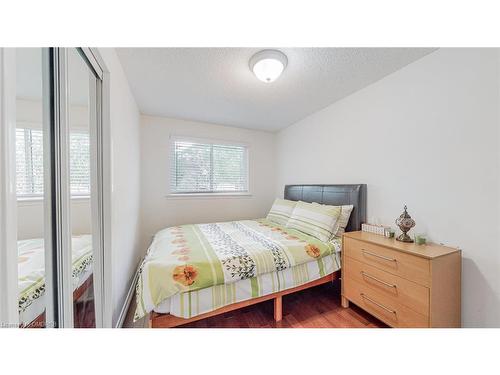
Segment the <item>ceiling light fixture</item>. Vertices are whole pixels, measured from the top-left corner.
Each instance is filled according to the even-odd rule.
[[[250,69],[255,75],[258,79],[266,83],[274,82],[282,73],[286,67],[288,61],[286,56],[281,52],[277,50],[263,50],[253,55],[249,62]]]

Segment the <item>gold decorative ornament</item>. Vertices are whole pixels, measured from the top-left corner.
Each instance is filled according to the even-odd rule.
[[[413,240],[407,233],[410,229],[414,227],[416,223],[415,222],[408,213],[407,211],[407,207],[405,204],[404,208],[404,212],[397,218],[395,222],[398,227],[400,228],[403,233],[396,238],[396,240],[404,242],[408,242],[410,243],[414,242]]]

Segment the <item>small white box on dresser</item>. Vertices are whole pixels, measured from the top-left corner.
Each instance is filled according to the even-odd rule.
[[[367,232],[376,234],[384,236],[385,234],[385,230],[389,228],[389,227],[378,225],[371,224],[367,223],[363,223],[361,228],[363,232]]]

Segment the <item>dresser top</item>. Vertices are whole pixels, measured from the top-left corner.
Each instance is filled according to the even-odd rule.
[[[461,251],[459,249],[431,243],[424,245],[417,245],[414,243],[407,243],[398,241],[394,238],[387,238],[381,235],[360,231],[356,231],[352,232],[348,232],[344,233],[344,237],[350,238],[375,244],[376,245],[382,246],[408,253],[417,256],[429,259],[435,258]]]

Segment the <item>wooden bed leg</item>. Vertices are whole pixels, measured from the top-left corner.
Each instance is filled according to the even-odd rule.
[[[150,314],[149,312],[148,319],[148,328],[153,328],[153,312],[151,312]]]
[[[274,300],[274,319],[277,323],[278,322],[282,320],[282,296],[277,296]]]
[[[349,306],[349,300],[342,295],[341,298],[341,306],[344,308],[348,308]]]

